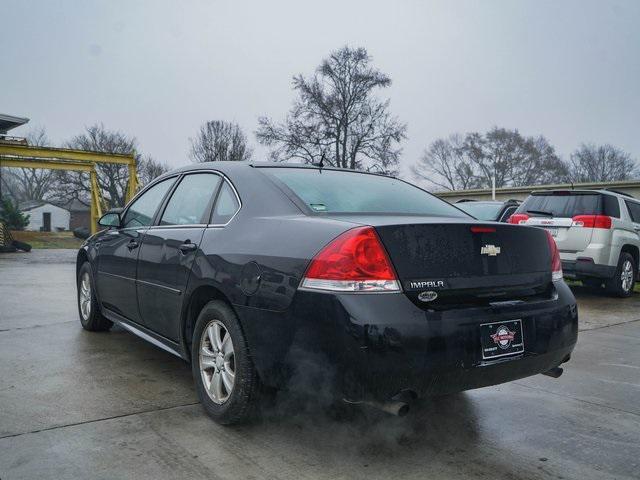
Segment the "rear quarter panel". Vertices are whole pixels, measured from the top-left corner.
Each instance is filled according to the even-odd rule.
[[[282,362],[289,352],[297,332],[298,320],[291,307],[299,284],[312,257],[330,241],[353,225],[335,220],[312,218],[301,215],[269,217],[254,217],[244,221],[239,215],[225,228],[206,228],[202,239],[201,250],[194,262],[187,292],[188,299],[198,287],[212,286],[222,293],[237,314],[251,351],[254,363],[263,382],[268,385],[276,385]]]
[[[638,247],[640,246],[639,236],[632,228],[629,222],[614,219],[613,230],[608,231],[604,230],[597,235],[602,236],[598,240],[604,242],[609,242],[610,246],[608,254],[608,264],[612,266],[617,265],[622,247],[625,245],[632,245]]]
[[[250,222],[235,221],[223,228],[210,227],[205,230],[201,244],[201,252],[196,259],[192,272],[191,289],[205,283],[221,290],[233,305],[280,311],[287,309],[291,302],[310,259],[328,242],[351,226],[345,223],[326,220],[309,219],[303,216],[267,217],[252,218]],[[252,278],[257,281],[247,283]]]

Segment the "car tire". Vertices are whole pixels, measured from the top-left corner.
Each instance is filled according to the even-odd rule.
[[[96,297],[91,264],[87,260],[81,267],[78,273],[77,280],[77,296],[78,310],[81,324],[84,329],[90,331],[107,331],[114,325],[111,321],[107,319],[101,314],[98,302]]]
[[[633,255],[623,251],[620,256],[614,277],[606,281],[606,286],[607,290],[611,295],[619,297],[630,297],[633,293],[637,273],[637,269]]]
[[[244,422],[253,416],[259,401],[259,379],[251,358],[246,339],[236,315],[229,305],[222,301],[211,301],[205,305],[198,317],[194,330],[192,344],[192,371],[199,398],[207,414],[219,424],[230,425]]]

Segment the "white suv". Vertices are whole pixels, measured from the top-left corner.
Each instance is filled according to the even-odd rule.
[[[581,280],[584,284],[595,287],[604,285],[611,294],[622,297],[631,296],[635,282],[638,277],[640,256],[640,202],[629,195],[608,190],[553,190],[533,192],[509,219],[509,223],[539,226],[548,229],[556,241],[559,249],[564,273],[566,277]]]

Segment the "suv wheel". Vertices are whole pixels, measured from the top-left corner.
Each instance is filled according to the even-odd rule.
[[[236,316],[232,309],[226,303],[219,301],[211,301],[203,308],[197,320],[192,341],[192,372],[199,398],[206,412],[218,423],[228,425],[242,422],[251,416],[258,402],[259,380],[248,350],[247,343]]]
[[[613,278],[607,280],[606,285],[608,291],[613,295],[620,297],[628,297],[633,293],[636,276],[636,268],[634,259],[632,255],[626,252],[622,252],[620,256],[617,268]]]
[[[81,267],[78,274],[77,283],[78,310],[82,326],[85,330],[92,331],[107,331],[112,327],[113,323],[101,314],[96,296],[95,291],[91,266],[89,262],[85,262]]]

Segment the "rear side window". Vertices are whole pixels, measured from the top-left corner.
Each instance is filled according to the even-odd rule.
[[[225,181],[222,186],[218,195],[214,209],[211,222],[216,225],[223,225],[229,222],[238,210],[240,207],[238,200],[231,186]]]
[[[191,174],[184,177],[176,188],[167,204],[159,224],[164,226],[173,225],[185,225],[206,224],[212,201],[215,193],[221,180],[218,175],[206,173],[199,174]]]
[[[265,172],[284,183],[295,195],[313,211],[331,213],[385,213],[429,215],[455,217],[469,217],[446,202],[435,197],[423,190],[406,182],[388,177],[354,172],[300,168],[264,168]]]
[[[629,201],[625,201],[626,204],[633,222],[636,223],[640,223],[640,204],[633,202]]]
[[[598,194],[584,194],[560,192],[555,194],[535,194],[528,197],[518,209],[518,212],[526,213],[531,211],[534,215],[538,212],[544,212],[560,218],[570,218],[577,215],[594,215],[603,213],[603,206],[602,195]]]
[[[153,221],[154,216],[166,194],[175,181],[175,178],[170,178],[159,182],[154,185],[141,194],[128,209],[123,220],[123,228],[133,228],[149,226]]]
[[[616,218],[620,218],[620,207],[619,202],[617,197],[610,195],[603,195],[604,203],[604,214]]]

